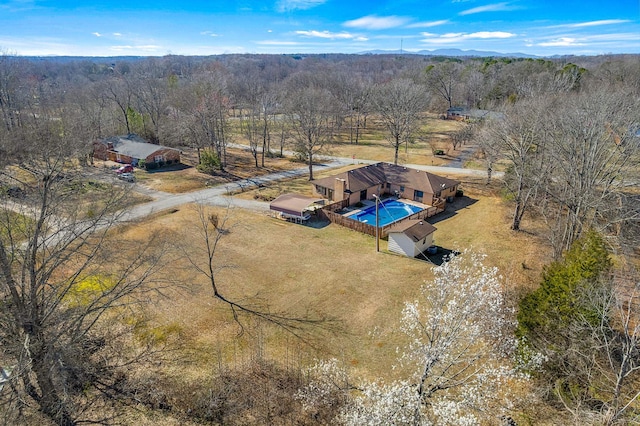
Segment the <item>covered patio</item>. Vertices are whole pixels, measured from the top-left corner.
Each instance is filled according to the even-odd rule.
[[[273,216],[285,220],[297,223],[303,223],[310,219],[313,212],[324,205],[324,199],[310,197],[294,193],[280,195],[270,203],[270,210]]]

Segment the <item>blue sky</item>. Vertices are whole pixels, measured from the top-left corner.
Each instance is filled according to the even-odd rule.
[[[476,0],[380,0],[360,1],[338,0],[268,0],[148,1],[90,0],[86,1],[44,0],[0,0],[0,51],[22,55],[118,56],[123,55],[159,56],[170,54],[187,55],[207,55],[227,53],[355,53],[377,49],[414,51],[447,48],[486,50],[508,53],[518,52],[544,56],[560,54],[590,55],[612,53],[640,53],[640,0],[518,0],[508,1]]]

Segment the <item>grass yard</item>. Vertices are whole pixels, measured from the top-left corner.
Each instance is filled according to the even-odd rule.
[[[464,124],[453,120],[442,120],[435,114],[427,114],[423,121],[420,134],[414,141],[407,146],[401,146],[399,150],[399,163],[406,164],[439,165],[447,164],[457,153],[452,151],[449,139],[451,134],[460,128]],[[383,123],[370,118],[367,128],[363,130],[358,144],[350,143],[348,131],[338,134],[335,142],[328,150],[328,154],[333,156],[363,158],[379,161],[394,162],[394,149],[387,140],[387,132]],[[439,156],[433,155],[433,150],[441,149],[446,153],[451,155]]]
[[[195,376],[209,374],[218,364],[239,365],[258,354],[291,365],[312,363],[314,359],[336,357],[354,368],[357,373],[370,377],[389,376],[402,337],[397,328],[404,301],[415,299],[422,281],[432,278],[432,266],[428,263],[386,253],[386,242],[381,243],[382,253],[375,253],[375,239],[333,224],[319,229],[280,221],[258,213],[238,209],[231,211],[229,233],[223,238],[215,263],[226,266],[217,275],[220,290],[230,298],[248,303],[259,303],[273,311],[302,316],[308,314],[336,319],[334,333],[318,330],[308,346],[282,332],[251,321],[246,323],[248,334],[238,338],[240,327],[233,321],[230,309],[213,298],[209,285],[184,259],[167,264],[166,275],[174,278],[179,289],[168,299],[160,299],[152,309],[157,324],[179,332],[180,346],[189,349],[194,359],[188,374]],[[435,238],[438,245],[459,250],[470,249],[488,254],[486,264],[499,267],[509,289],[513,291],[530,286],[539,276],[542,264],[548,260],[536,235],[511,232],[508,227],[508,210],[492,189],[471,181],[465,185],[465,194],[478,201],[450,217],[437,222]],[[164,232],[167,237],[186,245],[186,252],[196,253],[198,242],[195,209],[185,205],[176,212],[155,217],[142,226],[128,228],[122,238],[141,237],[140,233]],[[215,210],[222,216],[225,210]]]
[[[181,156],[182,166],[151,171],[141,170],[136,170],[135,174],[137,182],[154,190],[172,193],[184,193],[222,184],[249,177],[262,175],[284,170],[300,167],[300,163],[295,163],[285,158],[265,158],[265,167],[255,167],[255,163],[251,153],[245,150],[234,148],[227,148],[228,162],[225,172],[214,175],[209,175],[198,171],[195,167],[197,163],[197,153],[192,150],[185,150]]]

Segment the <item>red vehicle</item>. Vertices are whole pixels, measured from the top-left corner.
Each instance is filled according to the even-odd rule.
[[[116,172],[118,174],[127,173],[131,173],[134,171],[134,167],[132,165],[128,164],[117,169]]]

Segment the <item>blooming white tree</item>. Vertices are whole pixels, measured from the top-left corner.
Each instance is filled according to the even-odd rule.
[[[435,278],[422,286],[420,299],[406,304],[402,313],[401,330],[410,338],[406,347],[399,350],[399,367],[411,373],[406,379],[389,384],[378,382],[361,384],[356,395],[343,403],[337,421],[347,425],[478,425],[487,412],[497,415],[507,414],[509,404],[504,395],[507,383],[515,378],[506,361],[514,348],[513,335],[513,311],[506,306],[497,269],[482,265],[482,256],[467,252],[434,269]],[[310,395],[318,392],[318,388],[338,382],[325,376],[311,381],[305,392],[306,401],[311,401]],[[344,372],[336,374],[336,365],[329,370],[334,377],[344,377]],[[343,386],[345,394],[350,389]]]

